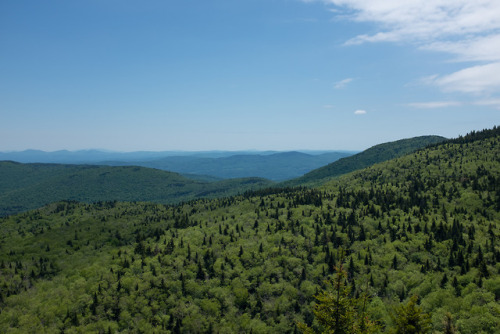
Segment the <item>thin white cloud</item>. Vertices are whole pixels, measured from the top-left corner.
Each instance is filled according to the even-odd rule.
[[[407,106],[420,109],[432,109],[453,107],[457,107],[466,105],[487,106],[492,106],[500,110],[500,98],[491,98],[489,99],[482,99],[469,102],[451,101],[439,101],[423,102],[409,103],[405,105]]]
[[[335,89],[339,89],[343,88],[348,84],[354,80],[353,78],[348,78],[344,79],[335,83],[334,87]]]
[[[500,62],[483,65],[479,65],[471,67],[455,72],[451,74],[439,77],[439,76],[434,79],[434,83],[439,86],[445,91],[469,93],[475,94],[492,93],[500,91]]]
[[[475,105],[484,106],[492,106],[500,110],[500,98],[496,98],[498,99],[491,99],[481,100],[474,102]]]
[[[364,110],[357,110],[353,112],[355,113],[353,114],[358,115],[365,115],[367,112]]]
[[[406,104],[409,106],[415,108],[424,109],[428,109],[443,108],[461,106],[462,104],[461,102],[455,101],[433,101],[431,102],[424,102],[412,103]]]
[[[480,36],[473,38],[469,38],[457,41],[437,41],[421,46],[422,49],[445,52],[456,55],[456,61],[496,61],[500,60],[500,34],[492,34],[485,36]]]
[[[326,109],[333,109],[334,107],[334,105],[328,105],[330,104],[326,105],[323,105],[323,108]]]
[[[346,45],[380,42],[393,42],[410,43],[421,49],[448,53],[454,56],[456,61],[471,61],[490,62],[490,64],[469,67],[451,74],[439,76],[430,82],[437,85],[447,91],[455,91],[478,94],[488,94],[500,92],[500,88],[497,69],[500,58],[500,1],[496,0],[380,0],[322,0],[333,6],[332,13],[341,19],[347,18],[356,22],[368,22],[378,24],[380,30],[372,34],[363,34],[356,36],[345,42]]]
[[[435,0],[431,1],[423,0],[401,0],[397,1],[383,0],[326,0],[326,2],[335,5],[339,9],[348,9],[353,20],[361,22],[373,22],[382,24],[384,30],[371,35],[360,35],[352,39],[350,43],[358,43],[374,41],[406,41],[410,40],[417,41],[434,41],[442,37],[457,36],[469,36],[491,32],[500,27],[500,2],[496,0]]]

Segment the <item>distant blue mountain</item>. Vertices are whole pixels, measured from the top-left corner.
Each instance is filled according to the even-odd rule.
[[[356,153],[347,151],[320,151],[292,152],[260,151],[213,151],[197,152],[175,151],[153,152],[144,151],[132,152],[115,152],[96,150],[66,151],[66,150],[47,152],[36,150],[27,150],[20,152],[0,152],[0,160],[6,160],[24,163],[50,163],[106,165],[111,166],[126,166],[133,165],[158,169],[180,173],[190,177],[196,178],[203,175],[221,179],[249,177],[260,177],[276,181],[280,181],[299,177],[310,171]]]

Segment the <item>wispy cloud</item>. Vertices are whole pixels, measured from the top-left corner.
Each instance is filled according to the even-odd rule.
[[[462,104],[461,102],[455,101],[434,101],[430,102],[425,102],[411,103],[407,104],[408,106],[421,109],[428,109],[443,108],[461,106]]]
[[[429,50],[448,53],[454,56],[456,61],[477,61],[490,63],[469,67],[448,75],[439,76],[433,83],[448,91],[456,91],[476,94],[481,93],[487,94],[500,92],[499,79],[491,77],[497,76],[500,58],[500,0],[435,0],[431,1],[423,0],[403,0],[399,1],[379,0],[322,0],[327,3],[333,5],[333,14],[343,19],[347,18],[357,22],[369,22],[378,24],[380,29],[372,34],[363,34],[356,36],[345,42],[346,45],[380,42],[398,42],[411,43],[419,48]]]
[[[464,69],[445,76],[437,77],[433,82],[446,91],[453,91],[477,94],[500,92],[500,62],[483,65],[480,65],[467,68]]]
[[[476,105],[483,106],[492,106],[500,110],[500,98],[496,98],[498,99],[489,99],[476,101],[474,104]]]
[[[424,43],[428,41],[432,42],[449,36],[461,37],[459,41],[466,37],[480,36],[486,33],[495,33],[496,29],[500,28],[500,22],[498,18],[500,14],[500,3],[495,0],[482,0],[478,1],[462,0],[437,0],[433,1],[415,0],[390,1],[386,0],[325,0],[341,9],[348,9],[353,20],[361,22],[373,22],[382,24],[384,30],[371,35],[358,35],[348,42],[352,44],[368,42],[393,41],[406,41],[410,40]]]
[[[334,87],[335,89],[339,89],[343,88],[348,84],[354,80],[353,78],[348,78],[344,79],[335,83]]]
[[[444,52],[456,55],[456,61],[496,61],[500,60],[500,34],[492,34],[484,36],[478,36],[471,38],[466,38],[462,40],[454,41],[437,41],[427,44],[421,46],[422,49]]]
[[[405,105],[407,106],[420,109],[432,109],[454,107],[458,107],[466,105],[485,106],[492,106],[500,110],[500,98],[492,98],[490,99],[484,99],[474,100],[470,102],[452,101],[441,101],[421,102],[409,103]]]
[[[355,113],[353,114],[358,115],[363,115],[367,114],[366,110],[357,110],[353,112]]]

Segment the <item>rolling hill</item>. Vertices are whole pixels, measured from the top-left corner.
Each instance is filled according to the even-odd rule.
[[[327,181],[332,178],[358,170],[372,165],[378,163],[392,159],[408,154],[424,147],[444,141],[446,138],[438,136],[421,136],[377,145],[359,153],[351,156],[340,159],[334,162],[310,172],[300,177],[282,183],[283,186],[288,186],[319,185]]]
[[[350,154],[345,152],[333,152],[314,155],[297,152],[271,153],[264,155],[242,155],[213,157],[175,156],[145,161],[141,163],[150,167],[128,166],[128,162],[108,162],[109,166],[65,164],[24,164],[8,161],[0,162],[0,215],[6,215],[33,209],[58,200],[74,200],[88,202],[113,200],[124,201],[150,201],[160,203],[176,203],[203,197],[210,198],[233,195],[247,191],[273,186],[272,182],[255,176],[266,175],[275,180],[282,180],[306,171],[319,164],[334,160],[336,161],[293,180],[286,181],[277,186],[319,185],[334,177],[383,161],[412,152],[419,148],[442,141],[444,137],[426,136],[396,141],[378,145],[355,155],[337,159]],[[62,151],[53,153],[52,158],[67,159],[79,157],[79,159],[100,157],[107,153],[96,151],[74,153]],[[29,156],[33,158],[40,157],[51,158],[39,151],[30,152]],[[160,170],[166,168],[183,171],[186,175]],[[150,153],[137,152],[135,156],[141,157]],[[221,180],[213,179],[217,176],[221,178],[233,177],[233,179]],[[248,176],[243,178],[237,176]]]
[[[312,170],[353,154],[354,152],[343,151],[325,152],[284,152],[260,151],[250,152],[246,151],[236,152],[215,151],[201,152],[109,152],[96,150],[74,151],[64,151],[46,152],[35,150],[29,150],[20,152],[0,152],[0,160],[7,160],[25,163],[89,164],[96,165],[121,166],[139,166],[159,169],[179,173],[190,178],[202,176],[209,176],[221,179],[252,177],[259,177],[276,181],[280,181],[298,177]]]
[[[404,321],[428,321],[427,333],[458,332],[462,334],[497,333],[500,321],[500,128],[496,128],[442,143],[332,179],[318,188],[270,188],[227,198],[205,199],[177,205],[145,203],[104,202],[89,204],[65,201],[51,204],[36,210],[0,219],[0,332],[24,333],[28,332],[261,333],[297,333],[297,323],[304,323],[318,333],[323,329],[312,311],[320,301],[313,297],[322,291],[338,296],[326,282],[337,277],[340,268],[344,269],[342,302],[353,306],[348,310],[376,322],[376,333],[392,333]]]
[[[40,164],[24,164],[12,162],[0,162],[0,215],[5,215],[33,209],[60,200],[73,200],[86,202],[107,201],[149,201],[159,203],[177,203],[203,197],[220,197],[234,195],[248,190],[261,188],[271,185],[270,181],[257,178],[232,179],[213,182],[208,182],[192,180],[175,173],[148,168],[133,166],[116,167],[84,165]]]
[[[171,171],[183,174],[206,175],[225,179],[230,178],[253,177],[260,177],[275,181],[280,181],[290,179],[301,176],[308,172],[344,157],[352,155],[352,153],[344,152],[332,152],[314,155],[298,152],[281,152],[270,154],[241,154],[224,157],[197,157],[187,156],[181,157],[177,156],[149,161],[134,163],[142,166]],[[118,163],[109,162],[110,166]]]

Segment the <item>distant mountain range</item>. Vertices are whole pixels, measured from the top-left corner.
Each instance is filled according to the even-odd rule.
[[[295,152],[255,151],[238,151],[234,152],[226,151],[191,152],[174,151],[158,152],[131,152],[125,153],[94,150],[76,151],[63,151],[47,152],[35,150],[27,150],[20,152],[0,152],[0,160],[28,163],[86,164],[116,166],[139,166],[159,169],[179,173],[192,178],[197,178],[201,175],[210,176],[217,179],[223,179],[249,177],[260,177],[275,181],[281,181],[301,176],[308,172],[344,157],[349,156],[357,152],[345,151],[335,151],[331,152],[317,151]]]
[[[188,156],[182,156],[166,157],[158,160],[135,162],[103,162],[103,164],[112,165],[129,165],[138,164],[141,166],[171,171],[184,174],[207,175],[223,179],[247,177],[259,177],[269,179],[275,181],[280,181],[290,179],[301,176],[308,172],[344,157],[352,155],[352,153],[342,152],[333,152],[314,155],[297,152],[284,152],[266,155],[260,154],[242,154],[224,157],[215,158]]]
[[[165,158],[166,157],[183,157],[188,156],[202,158],[214,158],[225,157],[235,155],[253,155],[257,154],[262,155],[267,155],[277,153],[276,151],[206,151],[143,151],[123,152],[93,149],[71,151],[67,150],[47,151],[28,149],[30,150],[18,151],[0,152],[0,160],[10,160],[25,163],[51,163],[74,164],[96,163],[104,161],[147,161]],[[314,154],[326,153],[321,150]]]
[[[335,152],[314,155],[297,152],[209,157],[177,156],[143,162],[153,168],[137,166],[119,166],[33,163],[26,164],[9,161],[0,162],[0,216],[7,215],[32,209],[60,200],[73,200],[85,202],[108,201],[148,201],[160,203],[177,203],[194,199],[229,196],[252,190],[274,187],[320,185],[337,176],[413,152],[418,149],[443,141],[446,138],[435,136],[424,136],[377,145],[361,153],[340,159],[331,164],[323,163],[323,167],[317,169],[301,177],[281,183],[270,181],[305,169],[310,157],[327,160],[336,158]],[[265,170],[270,179],[253,177],[218,180],[204,174],[229,177],[240,175],[257,176]],[[172,172],[160,170],[160,168],[170,168],[174,165],[186,173],[191,173],[189,177]],[[71,152],[59,152],[60,156],[71,156]],[[93,156],[104,156],[98,151],[92,151]],[[108,164],[126,164],[129,162],[108,162]]]
[[[60,201],[20,214],[0,218],[0,333],[119,333],[289,333],[298,332],[297,324],[310,333],[333,327],[335,317],[347,333],[407,333],[418,327],[418,333],[498,334],[500,323],[500,128],[494,128],[418,148],[440,138],[416,138],[380,145],[311,173],[307,181],[321,182],[321,187],[267,188],[232,197],[196,200],[173,206],[149,202],[138,203],[114,201],[118,199],[163,200],[169,194],[173,196],[203,195],[224,183],[201,183],[156,168],[0,163],[0,206],[8,202],[31,205],[62,196],[93,201],[106,198],[107,202],[87,203]],[[231,191],[242,185],[267,186],[258,179],[224,180]],[[371,166],[340,176],[335,176],[364,164]],[[376,163],[390,155],[405,155],[398,158]]]

